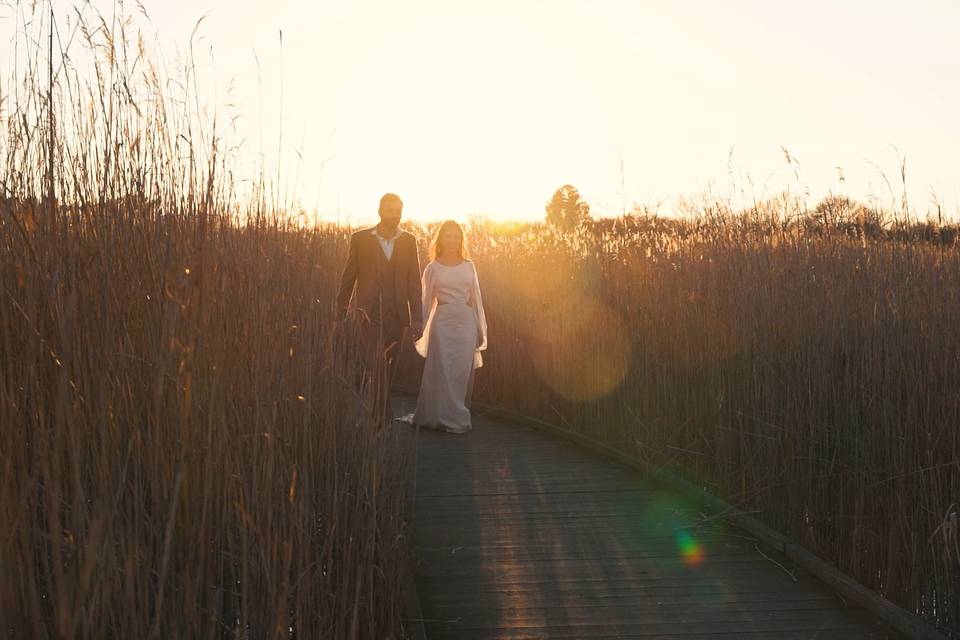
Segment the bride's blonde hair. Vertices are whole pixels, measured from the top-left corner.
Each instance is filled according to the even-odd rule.
[[[440,243],[441,236],[446,230],[455,229],[460,235],[461,240],[459,250],[459,255],[462,260],[466,260],[469,256],[469,252],[467,248],[466,236],[464,231],[460,224],[453,220],[446,220],[438,228],[431,243],[429,250],[430,261],[435,260],[439,257]]]

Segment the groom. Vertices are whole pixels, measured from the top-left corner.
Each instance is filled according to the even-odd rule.
[[[346,317],[352,296],[353,306],[362,324],[364,360],[373,380],[375,418],[384,423],[392,418],[390,391],[397,355],[405,330],[409,325],[415,340],[422,334],[423,328],[420,269],[417,238],[399,227],[403,204],[397,194],[387,193],[380,199],[379,210],[380,222],[374,227],[361,230],[351,235],[348,257],[342,273],[337,300],[337,317],[341,320]]]

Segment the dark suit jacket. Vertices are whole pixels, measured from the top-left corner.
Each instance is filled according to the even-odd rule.
[[[376,323],[381,317],[380,311],[381,261],[382,249],[371,227],[353,233],[350,239],[349,253],[341,278],[337,300],[337,311],[340,318],[345,315],[353,297],[354,307],[361,310]],[[383,287],[392,286],[396,305],[396,317],[406,326],[413,322],[422,322],[421,278],[417,238],[405,230],[394,240],[393,257],[395,268],[393,282],[382,282]]]

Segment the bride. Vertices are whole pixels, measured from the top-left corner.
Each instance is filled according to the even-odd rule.
[[[457,222],[448,219],[440,226],[430,247],[430,261],[422,274],[423,311],[426,322],[422,336],[415,343],[416,351],[426,359],[415,413],[404,418],[405,422],[455,433],[463,433],[471,429],[471,414],[465,403],[472,387],[474,369],[482,366],[481,351],[487,348],[487,328],[476,269],[473,262],[469,260],[463,230]]]

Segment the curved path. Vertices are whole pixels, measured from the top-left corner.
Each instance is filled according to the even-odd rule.
[[[901,637],[860,609],[848,605],[819,581],[796,570],[789,562],[742,533],[704,519],[697,505],[644,479],[637,472],[526,427],[512,425],[474,413],[474,430],[463,436],[425,430],[394,422],[411,448],[416,443],[416,474],[412,473],[408,501],[412,510],[416,588],[427,639],[532,638],[695,638],[848,639]],[[413,410],[413,399],[398,396],[393,403],[399,415]]]

